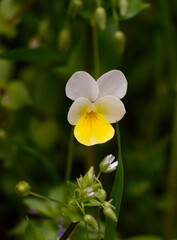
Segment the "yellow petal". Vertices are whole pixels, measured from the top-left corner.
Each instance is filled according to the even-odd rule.
[[[74,130],[74,134],[76,138],[80,143],[85,145],[87,146],[91,146],[91,145],[103,143],[111,139],[114,135],[115,130],[114,129],[111,125],[101,114],[94,112],[91,111],[84,114],[77,123]]]

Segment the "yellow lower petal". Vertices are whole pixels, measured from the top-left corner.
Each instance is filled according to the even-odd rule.
[[[115,131],[114,129],[111,125],[101,114],[94,112],[91,111],[84,114],[77,123],[74,130],[74,134],[76,138],[80,143],[85,145],[87,146],[91,146],[91,145],[103,143],[111,139],[114,135]]]

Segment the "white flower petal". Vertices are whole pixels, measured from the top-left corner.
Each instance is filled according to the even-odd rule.
[[[82,97],[79,98],[75,100],[77,101],[74,101],[74,102],[71,106],[68,113],[68,122],[72,125],[76,125],[78,121],[84,114],[85,113],[90,111],[91,108],[92,110],[92,104],[89,99]]]
[[[96,111],[106,118],[110,123],[114,123],[118,121],[123,118],[124,115],[126,111],[124,105],[121,100],[114,96],[105,96],[97,100],[96,101],[94,104]]]
[[[117,70],[114,70],[110,71],[101,76],[97,81],[99,88],[99,94],[98,98],[108,95],[112,95],[118,97],[119,99],[123,98],[126,93],[127,89],[127,81],[124,75],[121,71]]]
[[[111,154],[109,154],[104,161],[103,165],[105,165],[109,163],[112,163],[114,161],[115,157]]]
[[[87,197],[90,197],[94,195],[96,193],[94,192],[88,192],[87,195]]]
[[[84,97],[90,99],[88,100],[93,101],[97,98],[99,91],[98,85],[97,83],[88,73],[83,71],[79,71],[79,72],[74,73],[69,80],[66,85],[66,93],[67,97],[73,100],[75,100],[80,97]]]
[[[118,161],[115,162],[109,165],[108,169],[106,170],[115,170],[118,164]]]

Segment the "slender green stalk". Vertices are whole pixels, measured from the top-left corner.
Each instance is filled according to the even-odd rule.
[[[99,179],[100,175],[101,175],[101,171],[100,171],[97,176],[96,178]]]
[[[112,12],[115,25],[117,31],[118,29],[119,31],[119,21],[118,14],[116,8],[116,1],[115,0],[111,0],[112,8]]]
[[[83,214],[84,215],[85,215],[85,211],[84,210],[80,205],[76,199],[75,200],[75,201],[77,205]]]
[[[66,204],[60,201],[50,198],[46,197],[36,193],[30,191],[29,195],[39,198],[45,200],[54,202],[61,205],[65,207],[68,207]]]
[[[116,123],[116,130],[118,145],[118,166],[116,172],[111,194],[111,199],[113,199],[112,203],[115,207],[116,208],[115,212],[118,219],[119,219],[119,215],[121,204],[122,197],[123,191],[124,175],[124,171],[121,153],[121,146],[120,133],[118,123]],[[104,240],[114,240],[115,238],[116,227],[117,223],[110,219],[106,218],[105,236]]]
[[[168,57],[167,61],[169,64],[169,78],[171,81],[171,87],[173,94],[170,91],[170,97],[173,96],[172,100],[173,108],[172,131],[172,137],[171,156],[169,164],[169,169],[167,189],[167,193],[169,198],[169,202],[165,218],[165,235],[166,239],[171,239],[174,237],[175,229],[175,219],[176,213],[177,207],[176,209],[177,189],[177,72],[176,67],[177,57],[176,53],[177,47],[176,49],[175,27],[172,20],[171,11],[171,6],[168,0],[159,0],[159,4],[160,18],[161,23],[164,28],[164,32],[162,37],[166,36],[167,44]],[[162,31],[162,29],[159,30]]]
[[[112,11],[115,25],[117,31],[118,29],[119,31],[119,20],[117,11],[115,7],[112,7]]]
[[[67,183],[67,180],[70,180],[71,176],[71,171],[73,163],[74,151],[74,138],[73,131],[73,127],[71,127],[70,135],[69,144],[68,155],[66,168],[66,172],[65,177]]]
[[[99,50],[98,41],[97,30],[95,20],[93,20],[91,24],[92,25],[92,29],[93,43],[93,47],[94,63],[94,72],[95,70],[94,75],[95,79],[98,79],[100,70],[99,67]]]
[[[89,240],[88,229],[87,224],[85,222],[85,226],[86,232],[87,240]]]
[[[101,5],[101,0],[96,0],[97,6],[98,7],[102,6]]]

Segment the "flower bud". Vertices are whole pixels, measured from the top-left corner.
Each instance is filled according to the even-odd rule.
[[[76,9],[74,10],[79,10],[82,6],[82,1],[80,0],[72,0],[71,5],[72,3],[72,8]]]
[[[113,200],[108,200],[110,201],[105,201],[104,203],[104,207],[109,207],[113,209],[116,209],[115,206],[113,206],[110,202]]]
[[[106,195],[107,195],[105,190],[103,189],[98,189],[98,190],[95,194],[95,195],[99,200],[104,201],[105,201],[106,197]]]
[[[118,2],[120,14],[121,16],[125,16],[127,11],[128,3],[128,1],[126,0],[119,0],[119,2]]]
[[[70,40],[71,36],[69,28],[64,28],[59,32],[58,39],[58,46],[61,51],[65,53],[67,52],[70,46]]]
[[[106,26],[106,14],[105,9],[101,7],[97,7],[96,11],[95,9],[95,14],[96,20],[98,25],[101,30],[104,30]]]
[[[31,187],[28,183],[24,181],[20,181],[16,186],[15,189],[18,194],[23,197],[27,196],[28,195],[29,195]]]
[[[117,218],[113,210],[109,207],[105,207],[103,210],[103,212],[106,216],[110,218],[116,222],[117,222]]]
[[[82,181],[80,183],[81,187],[84,188],[91,186],[93,182],[94,176],[94,171],[93,167],[90,167],[89,171],[86,173],[82,179]]]
[[[87,215],[84,216],[84,222],[89,226],[95,230],[96,230],[97,232],[98,228],[97,224],[95,220],[92,216],[87,214]]]
[[[126,41],[124,33],[121,31],[116,31],[114,35],[114,41],[116,49],[118,53],[118,54],[122,54],[124,50],[125,46],[125,39]]]

